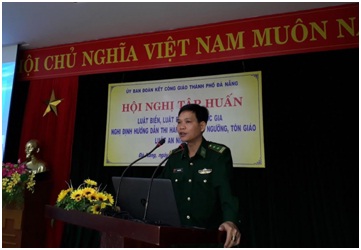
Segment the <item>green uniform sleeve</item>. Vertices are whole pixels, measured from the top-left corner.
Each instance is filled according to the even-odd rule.
[[[239,203],[237,197],[233,196],[232,183],[232,179],[233,163],[231,153],[228,147],[215,159],[214,178],[214,184],[217,189],[221,204],[223,216],[224,221],[233,221],[237,226],[239,219]]]

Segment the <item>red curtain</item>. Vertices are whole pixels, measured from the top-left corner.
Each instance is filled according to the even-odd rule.
[[[34,80],[30,82],[23,123],[22,130],[19,153],[19,157],[23,162],[25,159],[25,143],[31,139],[35,139],[39,140],[41,148],[39,157],[45,161],[50,172],[52,185],[50,193],[50,205],[54,205],[58,195],[61,190],[67,187],[66,182],[69,182],[71,163],[73,136],[76,113],[76,109],[78,86],[78,77],[67,77],[54,79]],[[47,233],[46,238],[46,247],[54,248],[60,246],[63,229],[63,223],[56,221],[52,227],[48,222],[46,228]],[[52,90],[56,99],[62,101],[56,106],[57,114],[52,110],[44,116],[45,111],[51,98]]]

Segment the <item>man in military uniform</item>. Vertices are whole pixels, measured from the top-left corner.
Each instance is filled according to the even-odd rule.
[[[196,104],[189,104],[182,107],[178,114],[177,127],[177,131],[182,141],[187,143],[183,150],[176,150],[170,156],[162,172],[159,177],[171,179],[173,186],[182,225],[199,227],[213,229],[217,228],[221,231],[226,231],[227,235],[224,247],[231,247],[239,244],[241,235],[237,225],[239,221],[239,214],[238,199],[233,195],[231,187],[231,182],[233,163],[230,149],[225,145],[208,141],[203,136],[208,119],[209,113],[207,108]]]

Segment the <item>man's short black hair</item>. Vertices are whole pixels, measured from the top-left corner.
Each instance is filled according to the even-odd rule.
[[[187,111],[189,111],[194,112],[198,121],[198,122],[202,122],[203,120],[206,124],[207,123],[209,115],[209,111],[208,110],[205,106],[201,106],[197,104],[187,104],[183,106],[182,106],[179,112],[178,113],[178,117],[182,112]]]

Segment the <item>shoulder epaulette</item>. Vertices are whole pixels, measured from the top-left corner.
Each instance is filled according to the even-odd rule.
[[[226,148],[226,146],[214,143],[210,143],[208,146],[208,148],[213,150],[214,151],[218,152],[219,153],[223,153]]]

